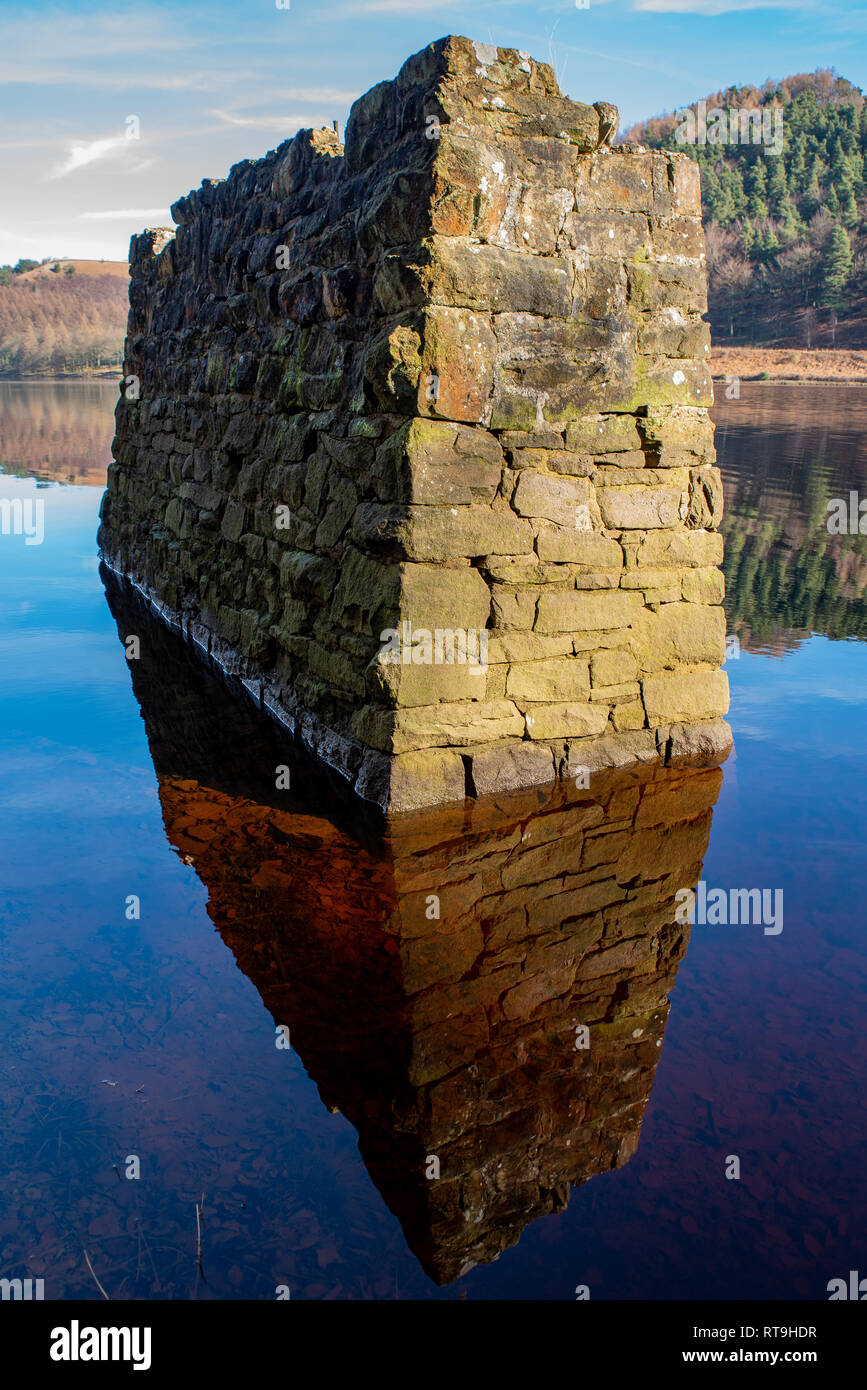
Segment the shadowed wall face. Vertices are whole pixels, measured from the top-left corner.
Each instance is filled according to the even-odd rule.
[[[354,104],[343,148],[332,131],[308,131],[176,203],[177,234],[148,232],[133,240],[126,378],[100,538],[107,559],[152,596],[160,611],[250,684],[259,699],[375,804],[399,810],[548,781],[579,766],[620,763],[727,745],[720,535],[721,489],[714,459],[698,170],[687,156],[609,145],[618,112],[564,99],[549,67],[519,53],[451,37],[432,45]]]
[[[661,1048],[671,989],[690,931],[676,921],[676,892],[699,881],[721,769],[647,767],[596,772],[587,790],[560,784],[356,826],[330,798],[296,746],[253,710],[239,718],[236,700],[184,654],[180,641],[148,619],[111,584],[108,591],[122,639],[133,627],[143,631],[142,659],[129,663],[157,774],[167,837],[209,890],[208,914],[331,1108],[339,1109],[358,1130],[360,1151],[373,1179],[430,1277],[444,1284],[515,1243],[530,1220],[567,1205],[570,1186],[625,1163],[635,1151]],[[275,790],[274,765],[291,766],[290,789]]]

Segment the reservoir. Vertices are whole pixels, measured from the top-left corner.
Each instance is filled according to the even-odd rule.
[[[820,1298],[863,1259],[865,1087],[864,823],[867,810],[867,537],[828,531],[829,502],[867,494],[867,388],[742,382],[739,397],[714,408],[725,493],[726,597],[733,751],[719,769],[614,769],[583,787],[541,788],[383,823],[351,798],[99,567],[94,536],[113,430],[114,383],[1,383],[0,497],[43,519],[42,543],[0,534],[0,721],[4,882],[0,905],[0,1278],[43,1280],[45,1299],[102,1298],[86,1260],[112,1299],[297,1299],[574,1299],[580,1287],[593,1299]],[[728,894],[760,890],[785,900],[780,932],[737,921],[675,926],[675,894],[702,881]],[[140,637],[141,658],[127,660],[128,636]]]

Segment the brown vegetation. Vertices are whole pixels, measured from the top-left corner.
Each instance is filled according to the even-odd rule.
[[[12,276],[8,283],[0,285],[0,376],[53,375],[87,372],[121,365],[128,303],[127,275],[119,276],[114,262],[80,262],[68,264],[99,267],[99,274],[52,272],[49,265]]]
[[[858,383],[867,383],[867,350],[825,349],[803,350],[738,347],[722,347],[715,344],[711,361],[712,373],[715,379],[732,376],[744,379],[766,379],[780,381],[796,381]]]

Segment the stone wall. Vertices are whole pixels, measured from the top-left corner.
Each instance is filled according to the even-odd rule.
[[[714,460],[698,167],[686,156],[608,145],[618,121],[615,107],[574,103],[561,96],[551,69],[522,54],[450,37],[431,45],[353,105],[342,148],[335,131],[303,131],[264,158],[234,166],[225,182],[209,180],[171,209],[179,228],[133,238],[125,383],[99,541],[106,561],[151,597],[158,611],[245,681],[253,696],[375,803],[398,810],[549,780],[575,769],[726,747],[720,483]]]

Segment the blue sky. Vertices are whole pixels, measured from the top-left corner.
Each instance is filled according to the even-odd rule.
[[[353,98],[396,71],[405,57],[448,32],[522,49],[555,64],[563,89],[576,100],[611,100],[619,106],[623,124],[680,107],[717,88],[826,66],[867,87],[867,13],[861,0],[592,0],[579,10],[573,0],[536,4],[480,0],[339,0],[335,4],[290,0],[291,9],[278,8],[279,0],[210,0],[202,4],[125,3],[13,4],[0,2],[0,264],[26,255],[125,258],[130,235],[146,225],[165,225],[171,202],[207,177],[222,177],[238,159],[260,156],[302,127],[344,122]],[[138,117],[138,138],[126,138],[129,117]]]

